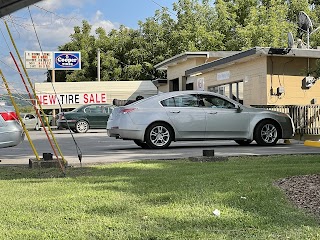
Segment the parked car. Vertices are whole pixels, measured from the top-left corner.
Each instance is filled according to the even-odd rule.
[[[58,114],[57,125],[58,129],[69,129],[69,128],[73,131],[77,133],[84,133],[91,129],[106,129],[107,121],[113,109],[113,106],[108,104],[91,104],[89,105],[84,105],[77,108],[69,112],[63,112]]]
[[[107,123],[107,130],[108,136],[128,140],[132,140],[139,146],[143,148],[166,148],[170,145],[172,141],[193,140],[202,140],[217,139],[232,140],[241,145],[249,145],[254,139],[258,145],[275,145],[279,139],[288,139],[292,138],[295,131],[292,119],[286,114],[278,112],[261,109],[246,107],[239,103],[231,99],[217,93],[202,91],[179,91],[177,92],[170,92],[157,95],[135,102],[126,106],[121,106],[114,109]]]
[[[35,114],[29,113],[20,113],[20,116],[24,124],[27,129],[31,129],[35,130],[37,128],[38,120]]]
[[[13,107],[5,106],[0,106],[0,148],[11,147],[15,146],[22,142],[24,139],[25,134],[24,133],[22,126],[21,126],[16,113]]]

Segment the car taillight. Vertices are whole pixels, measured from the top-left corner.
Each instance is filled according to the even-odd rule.
[[[2,112],[1,115],[4,120],[4,121],[17,120],[18,118],[17,114],[15,113],[17,112]]]
[[[121,113],[125,114],[128,113],[132,112],[133,111],[137,109],[135,108],[123,108],[122,110],[121,108]]]

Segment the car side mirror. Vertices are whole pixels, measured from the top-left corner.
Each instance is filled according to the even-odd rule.
[[[240,105],[238,105],[236,111],[237,113],[241,113],[243,109],[242,109]]]

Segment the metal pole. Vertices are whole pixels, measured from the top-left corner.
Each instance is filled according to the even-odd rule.
[[[99,83],[100,81],[100,49],[98,49],[97,52],[97,77]]]
[[[307,30],[307,49],[309,49],[309,37],[310,39],[309,27]]]
[[[54,120],[56,116],[56,109],[52,109],[52,119],[53,117],[52,121],[53,119],[52,125],[55,126],[55,121]],[[54,85],[55,81],[55,71],[56,70],[52,69],[52,82]],[[50,122],[49,123],[50,125]]]

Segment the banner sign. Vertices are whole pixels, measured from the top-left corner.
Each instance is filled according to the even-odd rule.
[[[224,71],[226,72],[221,72],[217,73],[217,78],[218,82],[220,80],[228,80],[230,77],[230,71]]]
[[[107,103],[107,94],[105,93],[76,93],[78,94],[70,93],[66,93],[64,94],[56,94],[58,95],[52,94],[37,94],[38,99],[41,105],[59,105],[59,102],[61,105],[70,104],[78,104],[82,105],[87,104],[92,104]]]
[[[81,70],[81,53],[79,52],[54,52],[54,69],[57,70]]]
[[[197,90],[202,91],[204,91],[204,78],[198,78],[197,81]]]
[[[25,51],[24,53],[25,61],[25,65],[26,69],[52,69],[53,67],[53,52],[49,52],[33,51]]]

